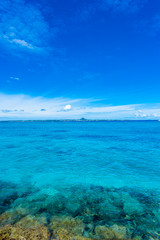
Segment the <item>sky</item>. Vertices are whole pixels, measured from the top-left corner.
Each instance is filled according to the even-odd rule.
[[[84,117],[90,119],[131,119],[135,120],[160,119],[160,4],[160,0],[36,0],[0,0],[0,120],[21,119],[78,119]]]

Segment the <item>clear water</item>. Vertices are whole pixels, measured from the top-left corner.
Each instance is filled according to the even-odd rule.
[[[0,209],[1,213],[20,206],[29,209],[30,214],[48,214],[51,216],[59,214],[68,214],[74,217],[82,216],[82,207],[79,199],[86,197],[92,200],[88,203],[88,207],[92,205],[93,201],[92,196],[99,198],[103,191],[103,202],[112,194],[116,192],[120,196],[112,198],[114,207],[115,205],[114,200],[128,196],[128,200],[117,207],[117,213],[112,218],[108,218],[101,213],[101,219],[94,221],[96,225],[110,225],[114,222],[118,224],[123,222],[119,220],[130,214],[131,220],[131,224],[136,221],[137,214],[139,221],[145,213],[148,219],[147,225],[144,221],[139,222],[135,228],[140,225],[146,228],[151,229],[159,233],[160,229],[160,211],[159,207],[160,179],[160,122],[156,121],[115,121],[111,122],[0,122],[0,183],[1,187],[0,204]],[[142,214],[125,212],[124,205],[130,202],[130,198],[134,199],[143,206],[145,210]],[[61,199],[57,198],[60,203],[65,196],[64,204],[70,202],[73,208],[79,203],[79,211],[75,212],[66,207],[58,208],[56,204],[50,205],[61,193]],[[139,231],[142,238],[147,237],[141,228]],[[149,200],[143,201],[148,198],[153,204],[148,204]],[[40,205],[41,201],[45,207]],[[103,224],[98,222],[103,220]],[[96,208],[98,203],[93,206]],[[144,194],[142,202],[142,193]],[[28,199],[32,197],[32,201]]]

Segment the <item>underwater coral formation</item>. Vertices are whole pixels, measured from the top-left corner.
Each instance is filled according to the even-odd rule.
[[[20,188],[11,186],[6,184],[1,188],[0,203],[0,240],[20,240],[24,239],[45,240],[49,239],[66,240],[89,240],[93,239],[97,240],[114,239],[120,239],[147,240],[160,239],[160,203],[159,194],[156,192],[147,190],[142,193],[142,189],[114,188],[106,188],[99,186],[54,186],[55,192],[53,195],[48,195],[30,185],[30,191],[28,187]],[[7,189],[4,194],[4,187]]]

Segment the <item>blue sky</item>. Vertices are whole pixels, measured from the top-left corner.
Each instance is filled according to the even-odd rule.
[[[43,119],[66,118],[81,118],[79,117],[106,119],[160,119],[160,40],[160,0],[45,0],[1,0],[0,5],[0,100],[0,119]]]

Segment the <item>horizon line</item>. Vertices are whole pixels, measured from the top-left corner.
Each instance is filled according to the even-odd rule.
[[[159,122],[160,120],[158,119],[44,119],[46,120],[40,119],[30,119],[26,120],[20,119],[10,120],[12,119],[8,120],[1,120],[0,118],[0,122],[59,122],[63,121],[64,123],[64,121],[69,122],[75,121],[76,122],[88,122],[93,121],[91,122],[106,121],[106,122],[113,121],[157,121]]]

